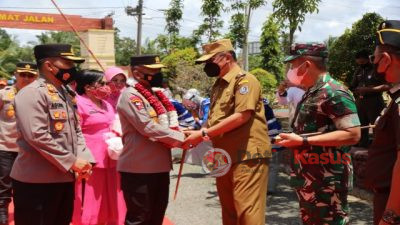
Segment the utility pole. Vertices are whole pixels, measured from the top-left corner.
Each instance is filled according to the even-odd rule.
[[[137,23],[137,41],[136,39],[137,45],[137,55],[141,55],[141,47],[142,29],[142,16],[146,14],[143,13],[143,0],[139,0],[138,3],[138,4],[135,8],[128,6],[125,10],[127,14],[127,15],[134,16],[138,16]]]
[[[248,39],[250,20],[250,16],[251,10],[250,1],[249,1],[246,7],[245,12],[245,34],[243,47],[242,51],[243,65],[245,71],[248,71]]]
[[[141,44],[142,30],[142,26],[143,4],[143,0],[139,0],[139,2],[137,8],[138,19],[137,32],[137,55],[141,55]]]

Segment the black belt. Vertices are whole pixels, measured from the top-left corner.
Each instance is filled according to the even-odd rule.
[[[390,193],[391,188],[389,187],[385,187],[383,188],[374,188],[372,189],[374,193]]]

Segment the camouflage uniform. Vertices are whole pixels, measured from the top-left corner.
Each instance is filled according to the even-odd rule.
[[[299,199],[303,223],[309,225],[320,225],[324,224],[335,225],[340,225],[349,224],[347,195],[352,186],[352,167],[350,155],[342,155],[349,152],[350,146],[336,147],[311,146],[294,149],[295,155],[292,166],[293,170],[291,177],[291,185],[295,188]],[[329,75],[327,74],[320,77],[316,84],[305,93],[302,100],[298,105],[292,126],[295,133],[299,134],[317,132],[329,132],[340,129],[355,127],[360,125],[355,104],[354,99],[351,93]],[[303,158],[296,157],[297,150]],[[330,154],[327,158],[326,154]]]

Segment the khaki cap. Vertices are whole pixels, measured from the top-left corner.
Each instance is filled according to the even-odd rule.
[[[206,44],[202,46],[203,50],[203,55],[195,61],[198,63],[201,63],[206,61],[211,58],[218,53],[223,52],[234,51],[234,49],[230,40],[231,39],[223,39],[210,43]]]

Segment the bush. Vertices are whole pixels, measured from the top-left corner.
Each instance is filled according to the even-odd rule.
[[[262,87],[262,91],[263,97],[268,98],[270,102],[274,102],[273,101],[275,98],[275,93],[277,86],[278,83],[274,75],[265,70],[260,68],[257,68],[249,72],[257,77]]]
[[[184,91],[191,88],[195,88],[199,90],[202,95],[209,97],[211,92],[211,88],[215,80],[215,79],[208,77],[203,71],[204,64],[196,65],[194,60],[198,58],[198,54],[194,48],[185,48],[187,49],[178,50],[173,52],[167,56],[163,58],[162,63],[167,66],[164,70],[164,74],[168,77],[169,85],[172,90],[174,94],[180,94]]]

